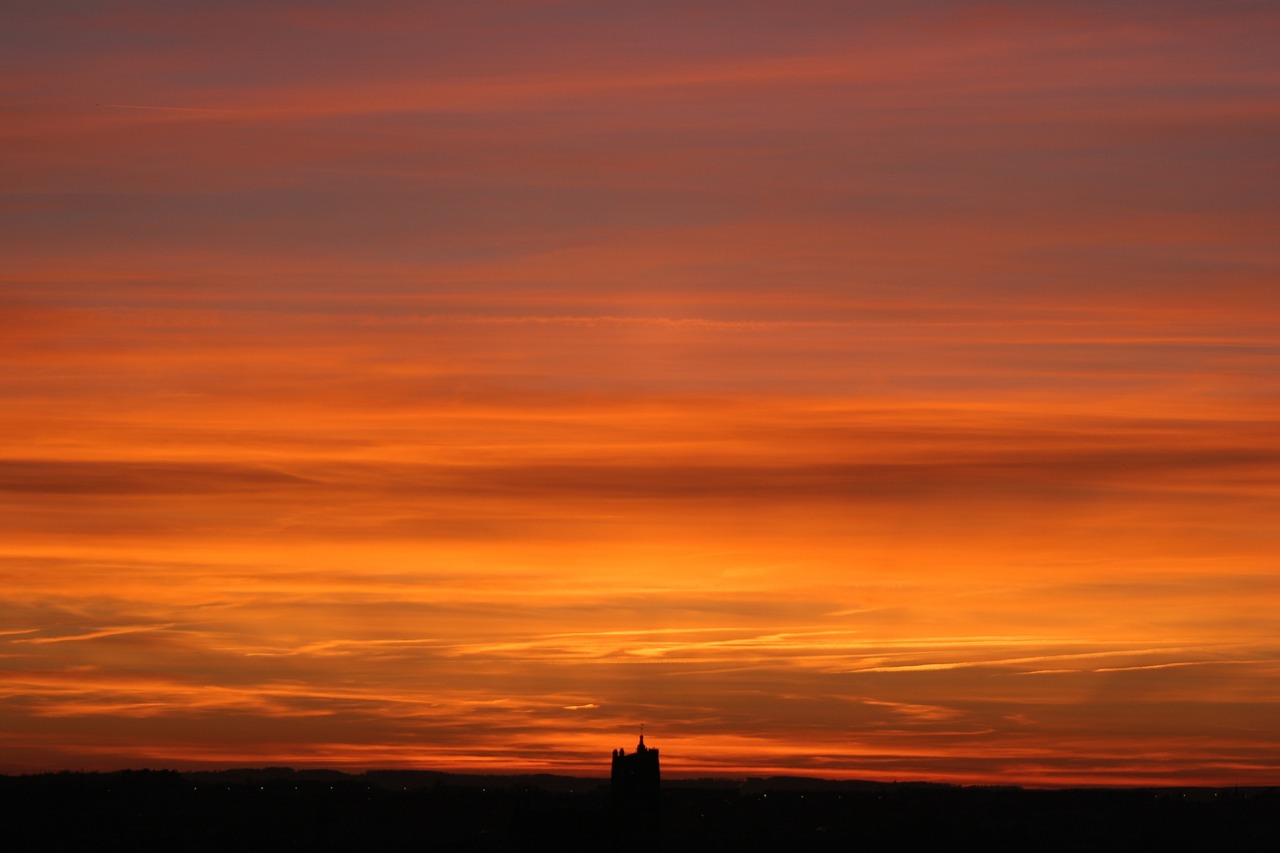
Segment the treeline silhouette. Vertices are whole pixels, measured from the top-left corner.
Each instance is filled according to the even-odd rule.
[[[275,769],[188,773],[144,770],[109,773],[69,773],[0,777],[0,837],[4,850],[161,851],[419,851],[552,849],[557,850],[783,851],[1032,850],[1229,850],[1280,849],[1280,789],[1085,789],[1057,791],[789,779],[665,781],[654,815],[640,816],[617,808],[606,781],[553,776],[480,776],[388,771],[359,774]]]

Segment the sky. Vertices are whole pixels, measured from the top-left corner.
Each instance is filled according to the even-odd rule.
[[[611,749],[634,746],[641,724],[669,776],[769,775],[1041,785],[1280,784],[1280,58],[1280,5],[1230,0],[1030,0],[1026,2],[428,2],[9,0],[0,52],[0,771],[270,766],[605,774]]]

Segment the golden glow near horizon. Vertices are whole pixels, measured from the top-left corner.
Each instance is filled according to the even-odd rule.
[[[1280,105],[1274,9],[1223,4],[805,4],[784,12],[765,4],[463,4],[236,4],[213,13],[154,1],[22,9],[3,35],[0,156],[0,771],[141,766],[309,765],[605,773],[608,754],[645,722],[670,774],[807,775],[1037,784],[1280,783],[1280,305],[1276,151]]]

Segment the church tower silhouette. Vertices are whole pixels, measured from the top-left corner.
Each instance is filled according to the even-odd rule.
[[[629,755],[621,748],[614,751],[612,758],[611,790],[614,805],[628,811],[640,812],[651,809],[656,811],[659,799],[660,777],[659,750],[646,747],[642,733],[635,751]]]

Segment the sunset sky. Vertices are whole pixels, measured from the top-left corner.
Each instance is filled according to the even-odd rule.
[[[633,746],[642,723],[667,775],[801,775],[1031,784],[1280,783],[1280,4],[1226,0],[1028,0],[1024,2],[328,2],[324,0],[9,0],[0,32],[0,771],[273,765],[606,774],[611,749]]]

